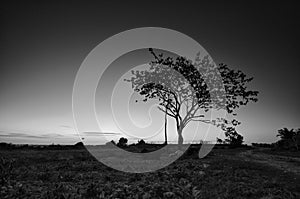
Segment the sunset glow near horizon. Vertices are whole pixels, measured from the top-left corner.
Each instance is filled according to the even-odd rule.
[[[208,51],[216,63],[226,63],[229,67],[243,71],[248,77],[254,77],[248,88],[259,91],[258,102],[249,104],[239,110],[237,119],[243,123],[236,130],[243,135],[246,143],[261,142],[271,143],[276,141],[277,130],[284,127],[291,128],[299,128],[300,115],[299,104],[300,92],[298,88],[300,84],[299,71],[299,59],[297,55],[300,47],[293,43],[297,35],[295,31],[286,32],[285,29],[295,27],[295,16],[289,20],[281,20],[280,16],[274,16],[277,10],[292,15],[293,8],[286,6],[282,8],[278,6],[268,11],[269,15],[262,8],[258,8],[256,16],[252,18],[247,15],[252,9],[244,6],[240,12],[232,5],[227,5],[227,12],[232,11],[232,16],[226,15],[222,12],[224,5],[214,6],[217,12],[214,19],[206,19],[207,10],[201,13],[195,8],[191,7],[189,11],[184,11],[177,15],[171,13],[166,19],[160,19],[156,16],[149,18],[143,15],[142,11],[137,11],[141,17],[137,19],[135,15],[128,15],[121,11],[108,22],[103,19],[111,14],[105,11],[99,13],[97,8],[87,5],[75,5],[71,11],[51,3],[46,7],[20,3],[19,5],[8,4],[5,8],[0,8],[4,12],[1,55],[0,92],[0,142],[4,142],[20,144],[73,144],[81,140],[75,129],[72,112],[72,90],[76,74],[83,60],[94,47],[107,38],[122,31],[132,28],[153,25],[177,30],[194,38]],[[115,62],[99,84],[108,84],[115,78],[116,70],[125,63],[145,63],[152,58],[148,51],[146,49],[126,54]],[[163,118],[163,114],[146,103],[141,106],[140,102],[132,105],[132,118],[143,126],[151,123],[151,119]],[[125,136],[115,124],[108,122],[102,132],[90,132],[79,136],[95,141],[90,144],[96,144],[104,141],[103,136],[108,140],[118,140],[121,136]],[[115,88],[117,97],[121,91],[128,95],[131,85],[122,81],[123,77],[115,79],[117,83]],[[177,138],[174,119],[168,118],[169,141],[176,142]],[[183,136],[187,142],[193,140],[189,133],[195,128],[195,124],[190,124],[184,131]],[[147,137],[146,141],[158,141],[163,142],[164,137],[163,130],[152,138],[146,133]],[[101,89],[96,91],[96,111],[102,108],[99,93]],[[216,134],[208,136],[205,140],[214,141],[218,132],[216,128]],[[24,13],[22,19],[14,16],[14,12]],[[190,20],[179,20],[191,12]],[[199,129],[206,129],[207,125],[201,125]],[[194,19],[198,17],[199,21],[191,23]],[[137,138],[133,138],[130,142],[136,142]],[[113,7],[113,5],[103,4],[104,6]],[[197,136],[196,141],[204,138]],[[218,33],[218,29],[222,29],[222,33]],[[225,135],[218,136],[223,139]]]

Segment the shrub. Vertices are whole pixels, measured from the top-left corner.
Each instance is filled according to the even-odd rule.
[[[145,145],[147,143],[142,139],[138,141],[137,145]]]
[[[119,147],[126,147],[127,145],[128,139],[123,137],[122,136],[119,140],[118,144],[116,145]]]
[[[225,133],[226,138],[225,141],[227,143],[232,146],[241,146],[244,141],[243,140],[243,136],[237,133],[237,132],[234,128],[230,127],[229,127]]]
[[[299,150],[300,142],[300,129],[294,130],[295,129],[290,129],[290,130],[286,128],[282,128],[284,129],[279,129],[278,132],[277,137],[280,137],[280,140],[276,142],[276,148],[284,149],[289,150]]]

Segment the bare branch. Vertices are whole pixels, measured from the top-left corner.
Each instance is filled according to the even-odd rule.
[[[165,113],[167,113],[167,115],[172,116],[170,117],[176,118],[176,116],[169,113],[168,112],[167,110],[167,112],[160,107],[158,106],[157,108],[161,111]],[[168,110],[170,109],[166,109]]]

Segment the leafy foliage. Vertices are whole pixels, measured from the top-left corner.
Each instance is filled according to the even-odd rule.
[[[277,143],[277,147],[285,149],[293,149],[298,151],[299,150],[300,142],[300,129],[295,130],[293,129],[290,130],[286,128],[282,128],[284,129],[279,129],[278,132],[277,137],[280,137],[281,141],[280,139]]]
[[[222,144],[223,142],[223,140],[217,137],[216,140],[217,144]]]
[[[126,147],[127,145],[128,139],[123,137],[121,137],[118,142],[117,146],[120,147]]]
[[[147,143],[142,139],[138,141],[137,145],[145,145]]]
[[[158,108],[169,116],[175,118],[178,136],[178,143],[182,145],[183,141],[182,132],[189,122],[196,121],[202,122],[219,126],[225,130],[227,125],[232,123],[235,127],[237,123],[229,122],[224,118],[220,118],[212,120],[205,119],[205,113],[212,109],[217,110],[225,110],[227,113],[235,115],[234,110],[242,106],[246,106],[250,101],[257,102],[258,91],[252,91],[247,89],[247,84],[254,78],[247,78],[245,74],[239,70],[238,71],[231,69],[225,64],[221,64],[217,66],[210,60],[208,56],[204,56],[204,58],[200,58],[200,54],[198,54],[194,62],[185,58],[180,56],[175,58],[171,57],[164,58],[162,54],[156,55],[153,49],[149,48],[149,52],[154,56],[154,61],[150,62],[150,66],[148,70],[138,71],[133,70],[131,79],[125,79],[125,81],[130,82],[134,90],[144,97],[143,101],[145,102],[150,99],[159,99],[159,104]]]
[[[226,133],[225,131],[225,135],[226,137],[225,142],[233,146],[241,146],[243,142],[243,136],[237,133],[235,129],[236,128],[228,127]]]

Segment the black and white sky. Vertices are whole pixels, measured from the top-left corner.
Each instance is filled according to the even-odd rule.
[[[162,27],[177,30],[191,37],[201,44],[209,53],[216,63],[225,63],[233,68],[241,70],[254,79],[250,87],[260,92],[259,101],[240,110],[239,117],[242,123],[238,130],[245,138],[246,143],[257,142],[273,142],[277,140],[276,135],[277,130],[284,127],[293,128],[300,128],[300,93],[299,89],[300,81],[299,75],[300,69],[299,45],[300,25],[299,7],[292,1],[177,1],[68,1],[7,1],[0,6],[1,41],[0,52],[0,141],[16,143],[26,143],[49,144],[53,143],[72,144],[80,140],[75,131],[72,113],[72,90],[76,74],[81,64],[90,51],[101,42],[111,36],[120,32],[134,28],[143,27]],[[116,129],[107,127],[106,134],[114,139],[118,139],[119,133]],[[138,56],[146,56],[144,51],[133,53],[133,58],[142,59]],[[114,78],[114,72],[110,72],[106,78]]]

